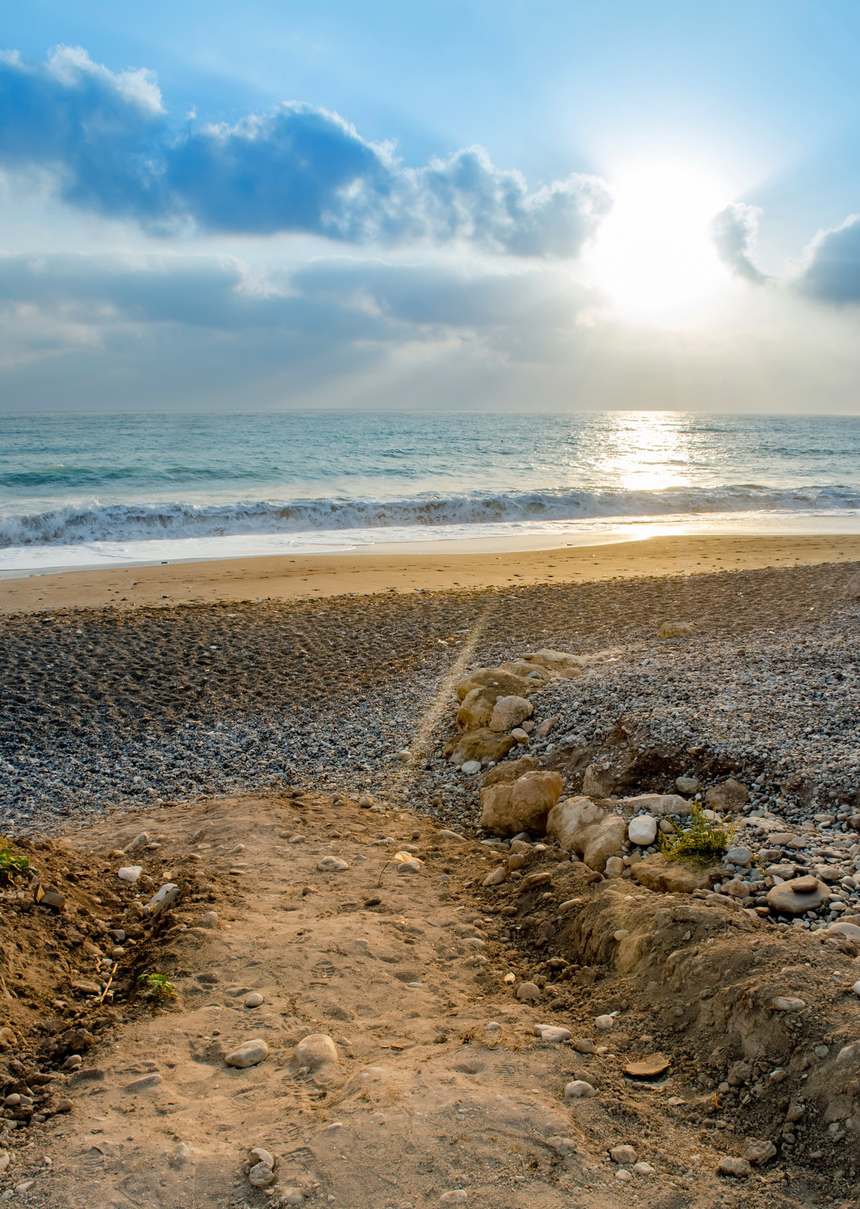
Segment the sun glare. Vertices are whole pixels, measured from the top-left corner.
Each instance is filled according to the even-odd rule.
[[[679,320],[712,298],[728,280],[726,270],[721,266],[709,236],[709,222],[731,199],[731,189],[707,171],[692,164],[653,161],[635,166],[614,179],[615,203],[586,260],[594,284],[610,296],[619,311],[637,318],[661,322]]]

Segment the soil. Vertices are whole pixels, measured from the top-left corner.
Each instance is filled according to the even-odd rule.
[[[298,1203],[392,1209],[461,1202],[495,1209],[645,1206],[655,1209],[766,1209],[854,1205],[858,1160],[857,1000],[850,987],[860,976],[860,948],[849,941],[760,924],[726,902],[660,894],[601,877],[551,847],[533,845],[520,869],[498,888],[481,885],[502,857],[490,845],[446,835],[434,821],[383,799],[376,804],[325,793],[309,782],[302,792],[218,799],[108,815],[57,840],[29,840],[15,846],[66,901],[61,910],[38,904],[22,878],[3,891],[0,932],[3,960],[2,1141],[11,1158],[0,1185],[16,1204],[61,1209],[189,1209]],[[339,1059],[313,1072],[293,1059],[297,1042],[316,1033],[332,1037]],[[721,1159],[742,1154],[751,1141],[773,1144],[776,1153],[741,1179],[717,1173]],[[259,1037],[270,1051],[259,1065],[234,1070],[223,1059],[241,1043]],[[258,1146],[275,1156],[274,1184],[256,1189],[247,1179]],[[143,908],[160,885],[178,884],[179,899],[153,919]],[[140,975],[164,974],[177,997],[148,1003]],[[636,1080],[624,1067],[661,1054],[668,1062],[667,1073]],[[629,1144],[651,1172],[613,1162],[609,1150]],[[534,1035],[537,1023],[569,1028],[571,1039],[553,1043]],[[564,1088],[578,1078],[594,1086],[594,1097],[565,1101]],[[135,863],[145,870],[134,886],[120,881],[116,870]],[[774,999],[800,996],[803,1006],[780,1011]],[[348,865],[337,873],[319,870],[327,855]],[[614,1025],[602,1032],[594,1020],[610,1013]],[[245,1007],[245,996],[257,991],[263,1003]],[[397,853],[419,858],[412,873]]]

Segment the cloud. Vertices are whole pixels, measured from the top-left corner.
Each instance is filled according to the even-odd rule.
[[[497,168],[482,147],[468,148],[418,169],[403,167],[388,145],[370,143],[336,113],[297,103],[283,104],[267,115],[250,115],[236,123],[177,129],[172,125],[153,77],[145,71],[114,72],[92,61],[82,48],[57,48],[44,64],[28,63],[12,53],[0,57],[0,167],[13,170],[38,166],[54,172],[60,197],[69,204],[98,214],[137,221],[145,230],[163,235],[187,231],[265,235],[295,231],[358,244],[465,241],[491,252],[524,257],[575,257],[610,208],[611,198],[603,180],[578,173],[532,192],[519,172]]]
[[[846,305],[860,303],[860,215],[850,215],[839,228],[818,232],[807,252],[801,273],[795,280],[795,288],[810,298],[835,305]]]
[[[720,257],[735,275],[755,284],[763,284],[769,278],[757,268],[752,259],[760,214],[760,208],[743,203],[731,203],[714,218],[711,225],[712,239]]]

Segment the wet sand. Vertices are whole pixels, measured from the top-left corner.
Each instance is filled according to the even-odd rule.
[[[0,612],[8,614],[50,609],[173,607],[187,603],[295,600],[422,590],[432,592],[592,582],[659,576],[685,576],[723,570],[743,570],[860,561],[860,535],[679,536],[544,549],[502,549],[488,541],[479,549],[462,549],[466,543],[437,542],[397,548],[396,553],[381,553],[379,547],[339,555],[275,556],[24,575],[0,580]]]

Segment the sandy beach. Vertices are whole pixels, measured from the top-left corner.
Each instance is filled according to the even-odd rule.
[[[778,568],[860,560],[860,535],[661,536],[643,540],[535,549],[527,542],[512,550],[510,541],[417,543],[388,554],[371,547],[343,555],[277,556],[24,575],[0,579],[0,613],[15,613],[49,609],[168,607],[190,603],[297,600],[359,594],[424,591],[436,592],[593,582],[644,577],[693,575],[713,571]]]

